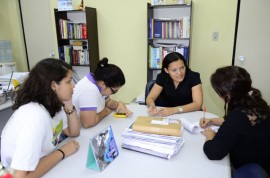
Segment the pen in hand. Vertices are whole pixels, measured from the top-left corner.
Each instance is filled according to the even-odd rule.
[[[203,125],[205,122],[205,117],[206,111],[206,107],[204,105],[203,112]]]

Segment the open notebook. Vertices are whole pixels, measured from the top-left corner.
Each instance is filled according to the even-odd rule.
[[[204,130],[204,128],[201,128],[199,125],[199,121],[195,122],[193,122],[185,118],[181,118],[182,125],[185,129],[194,134],[197,134]],[[219,127],[220,126],[209,126],[210,128],[216,132],[218,131]]]

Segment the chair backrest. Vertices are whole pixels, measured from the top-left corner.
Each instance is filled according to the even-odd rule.
[[[147,82],[145,90],[145,105],[146,103],[146,99],[151,90],[154,85],[156,81],[154,80],[150,80],[152,81]],[[165,106],[161,103],[163,103],[160,98],[161,97],[158,97],[155,102],[155,105],[158,106]]]
[[[145,102],[146,104],[146,99],[151,90],[155,83],[155,80],[150,80],[152,81],[147,82],[145,90]]]
[[[244,165],[241,167],[233,171],[233,173],[232,178],[269,178],[269,174],[268,176],[266,172],[259,164],[255,163],[251,163]]]

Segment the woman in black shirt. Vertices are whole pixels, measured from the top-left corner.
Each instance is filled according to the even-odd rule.
[[[207,127],[203,133],[206,137],[206,141],[203,148],[207,157],[212,160],[218,160],[223,159],[226,155],[230,154],[230,159],[234,168],[238,168],[249,163],[256,163],[260,165],[270,174],[270,111],[266,101],[262,97],[261,92],[257,89],[252,87],[252,82],[249,73],[243,68],[235,66],[230,66],[226,67],[220,68],[211,76],[211,82],[212,86],[216,92],[225,102],[225,118],[203,119],[200,121],[201,127],[205,127],[209,125],[221,125],[217,133],[208,128]]]
[[[188,112],[193,111],[200,110],[202,105],[203,100],[202,87],[199,73],[191,71],[188,67],[184,58],[181,54],[176,52],[172,52],[167,55],[164,59],[161,73],[157,77],[156,82],[150,92],[146,99],[146,103],[149,108],[147,112],[151,115],[166,116],[178,113]],[[156,108],[155,102],[157,98],[163,107],[159,109]]]

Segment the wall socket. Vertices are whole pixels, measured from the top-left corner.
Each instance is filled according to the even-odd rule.
[[[219,32],[212,32],[212,40],[214,41],[218,41],[219,36]]]

